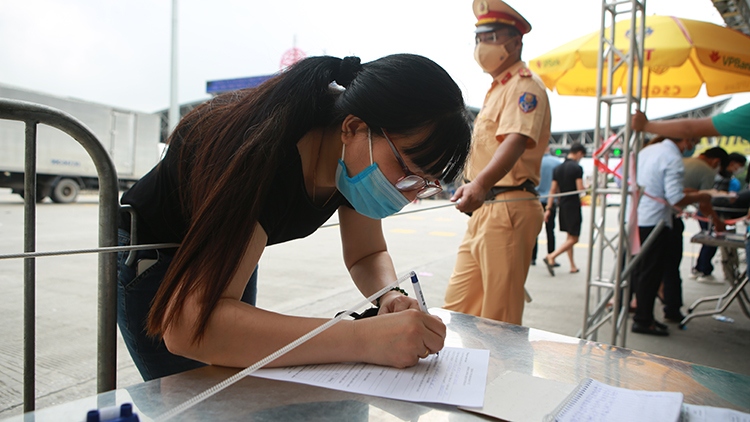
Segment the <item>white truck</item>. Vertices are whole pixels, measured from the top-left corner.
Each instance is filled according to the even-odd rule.
[[[161,115],[132,111],[75,99],[59,97],[0,84],[0,97],[36,103],[59,109],[71,115],[88,127],[104,146],[115,164],[121,189],[126,189],[152,168],[159,160],[164,144],[160,144],[161,134]],[[55,203],[74,203],[81,189],[98,189],[98,179],[94,163],[82,146],[68,135],[57,129],[41,124],[37,126],[37,203],[48,197]],[[24,177],[25,125],[21,122],[0,119],[0,187],[10,188],[23,197]]]

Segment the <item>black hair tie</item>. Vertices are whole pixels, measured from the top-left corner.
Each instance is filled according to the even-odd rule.
[[[348,56],[343,58],[340,64],[338,75],[335,79],[336,83],[346,88],[353,81],[357,74],[362,68],[361,62],[360,58],[353,56]]]

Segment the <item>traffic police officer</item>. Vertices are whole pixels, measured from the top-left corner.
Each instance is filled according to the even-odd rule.
[[[465,174],[466,184],[459,187],[451,199],[459,211],[471,213],[466,233],[458,252],[456,264],[447,289],[444,308],[521,325],[525,296],[524,284],[527,276],[534,244],[543,222],[543,211],[534,189],[539,183],[541,160],[548,147],[551,117],[545,87],[539,77],[531,72],[521,60],[522,36],[531,30],[531,25],[516,11],[501,0],[473,0],[473,12],[477,16],[475,58],[480,67],[494,78],[475,122],[471,154]],[[498,202],[482,204],[489,198]]]

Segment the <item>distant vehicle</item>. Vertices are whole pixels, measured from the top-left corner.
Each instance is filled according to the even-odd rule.
[[[126,189],[150,170],[159,160],[163,147],[161,143],[161,117],[157,114],[143,113],[75,99],[58,97],[46,94],[12,87],[0,84],[0,97],[36,103],[52,107],[70,114],[87,126],[103,145],[115,164],[120,189]],[[48,196],[55,203],[73,203],[82,189],[98,189],[98,179],[94,163],[83,147],[75,140],[60,130],[44,125],[37,125],[37,190],[36,201],[41,202]],[[24,196],[24,174],[25,126],[23,122],[0,120],[0,187],[11,188],[13,193]]]

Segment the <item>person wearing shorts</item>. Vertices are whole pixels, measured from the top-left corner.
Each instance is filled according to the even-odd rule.
[[[559,197],[559,216],[560,230],[567,233],[567,237],[564,243],[557,249],[544,258],[544,262],[552,276],[554,276],[554,266],[556,257],[567,252],[570,264],[570,273],[576,273],[580,271],[574,263],[573,248],[579,239],[582,220],[580,194],[576,193]],[[585,156],[586,148],[580,143],[576,142],[572,144],[565,161],[554,170],[552,185],[550,189],[550,196],[559,192],[564,194],[583,190],[583,170],[579,164],[580,160]],[[551,217],[551,208],[548,204],[545,210],[545,222]]]

